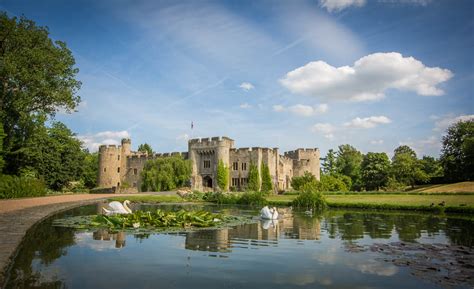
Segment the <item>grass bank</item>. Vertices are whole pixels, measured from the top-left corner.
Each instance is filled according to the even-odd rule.
[[[470,192],[474,192],[474,182],[470,182],[466,181],[467,182],[462,182],[450,184],[444,184],[430,185],[420,186],[412,190],[406,192],[413,193],[418,193],[416,192],[423,193],[449,193],[464,192],[468,193]]]
[[[327,195],[326,198],[329,207],[336,208],[372,209],[383,210],[410,210],[419,211],[442,212],[468,214],[474,214],[474,195],[457,194],[431,195],[412,195],[400,194],[366,195],[357,194],[353,195]],[[173,203],[190,202],[176,195],[168,195],[164,196],[156,195],[150,195],[146,196],[118,196],[109,199],[122,202],[127,199],[133,202],[148,203]],[[290,206],[296,195],[278,195],[265,197],[269,204],[277,206]],[[444,201],[445,206],[443,207],[437,205]],[[196,203],[202,201],[192,201]],[[434,206],[430,206],[433,202]]]
[[[389,210],[406,210],[429,211],[442,211],[456,213],[465,213],[474,214],[474,195],[424,195],[410,195],[394,194],[390,195],[386,194],[380,195],[358,195],[327,195],[326,198],[329,207],[340,208],[382,209]],[[296,195],[280,195],[278,196],[270,196],[266,198],[272,205],[290,205]],[[444,207],[438,206],[442,201],[446,202]],[[432,202],[435,206],[431,206]]]

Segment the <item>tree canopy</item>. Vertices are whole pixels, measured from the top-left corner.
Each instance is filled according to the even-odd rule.
[[[395,179],[399,182],[406,185],[414,186],[418,182],[425,182],[429,180],[428,176],[422,169],[421,162],[417,159],[416,154],[410,147],[404,145],[400,146],[394,150],[394,155],[392,159],[392,173]]]
[[[447,129],[447,134],[443,137],[442,144],[442,149],[441,162],[444,169],[446,180],[453,181],[474,180],[474,120],[461,121],[451,126]]]
[[[146,152],[149,156],[153,155],[153,150],[151,146],[147,143],[143,144],[140,144],[138,148],[138,151],[141,152]]]
[[[362,181],[366,190],[378,190],[383,187],[387,184],[390,173],[390,161],[388,157],[385,153],[376,153],[370,152],[364,156],[361,166],[361,175]]]
[[[362,161],[363,157],[362,153],[352,146],[348,144],[340,145],[338,148],[336,163],[337,172],[343,175],[350,177],[352,181],[352,189],[359,189],[361,185],[360,182],[360,168]]]
[[[7,162],[6,169],[8,173],[16,174],[20,168],[15,164],[18,155],[38,127],[44,125],[45,121],[60,109],[70,112],[74,110],[80,101],[80,97],[76,94],[82,84],[75,78],[79,70],[74,67],[75,63],[74,57],[64,42],[50,40],[48,28],[37,26],[34,22],[23,17],[19,18],[14,17],[10,18],[6,13],[0,11],[0,120],[6,135],[4,141],[4,155]]]
[[[147,161],[141,174],[142,180],[141,191],[166,191],[187,185],[187,183],[190,179],[192,170],[190,160],[185,160],[180,156],[173,156],[169,157],[163,157]]]

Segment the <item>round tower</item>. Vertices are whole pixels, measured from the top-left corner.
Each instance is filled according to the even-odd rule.
[[[99,168],[98,183],[98,187],[105,188],[117,187],[120,186],[120,150],[114,145],[101,145],[99,148]]]

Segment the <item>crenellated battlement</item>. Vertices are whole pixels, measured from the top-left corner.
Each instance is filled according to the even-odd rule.
[[[200,138],[192,139],[188,141],[189,145],[192,146],[210,146],[229,145],[233,146],[234,140],[231,139],[225,136],[221,136],[223,137]]]
[[[107,151],[112,150],[117,150],[121,148],[121,147],[119,144],[118,146],[114,144],[110,144],[112,145],[100,145],[99,148],[99,152]]]
[[[298,148],[298,149],[290,151],[284,152],[284,156],[286,156],[294,159],[298,159],[302,157],[303,156],[307,156],[310,154],[319,153],[319,149],[317,148]]]

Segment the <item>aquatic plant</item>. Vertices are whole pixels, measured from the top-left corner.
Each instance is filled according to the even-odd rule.
[[[219,214],[214,214],[207,211],[192,211],[180,210],[176,212],[169,212],[158,209],[155,211],[136,211],[131,214],[110,216],[99,215],[95,217],[91,224],[97,226],[101,226],[105,225],[110,228],[127,228],[150,227],[210,227],[223,222],[225,217]]]

